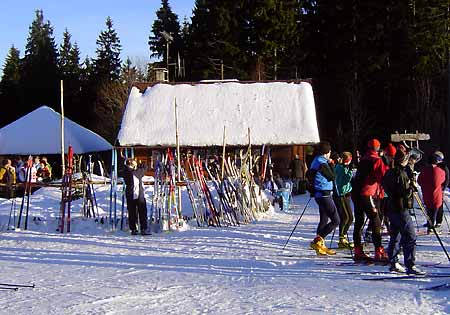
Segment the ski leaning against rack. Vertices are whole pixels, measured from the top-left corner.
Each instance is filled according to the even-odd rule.
[[[24,191],[24,195],[23,195],[21,204],[18,216],[18,219],[17,228],[20,228],[23,211],[25,202],[25,199],[27,199],[27,205],[25,217],[25,223],[24,228],[26,231],[28,223],[28,218],[29,204],[31,192],[31,187],[33,179],[33,167],[33,162],[31,154],[28,158],[27,164],[26,175],[26,179]]]
[[[64,228],[65,224],[67,233],[70,233],[71,226],[70,224],[71,216],[71,212],[72,186],[73,159],[73,150],[70,145],[67,156],[68,160],[67,168],[65,169],[65,173],[63,177],[61,191],[62,189],[61,205],[60,210],[61,216],[61,220],[59,225],[59,229],[58,229],[60,233],[64,233]]]

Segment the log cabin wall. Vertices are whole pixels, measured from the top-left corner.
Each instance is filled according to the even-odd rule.
[[[306,161],[309,166],[308,145],[292,145],[290,146],[274,146],[270,147],[273,166],[273,174],[277,173],[284,177],[290,177],[290,165],[295,156],[298,155],[301,160]],[[154,169],[156,159],[161,159],[162,154],[166,152],[167,148],[156,149],[152,148],[135,148],[135,158],[149,167],[146,175],[150,176],[154,176]],[[203,148],[188,148],[190,149],[183,148],[181,149],[182,155],[189,151],[193,152],[195,154],[199,154],[203,158],[207,156],[217,155],[221,156],[222,152],[222,148],[218,147],[212,147],[207,149]],[[228,147],[226,151],[226,155],[239,156],[239,151],[246,148],[236,147]],[[252,150],[254,154],[261,151],[261,147],[253,146]],[[190,173],[188,165],[184,165],[189,177]]]

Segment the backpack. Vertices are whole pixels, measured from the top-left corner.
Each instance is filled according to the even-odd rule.
[[[311,168],[310,168],[306,171],[305,175],[306,181],[306,189],[310,194],[314,194],[315,192],[314,183],[315,177],[318,171],[318,170]]]

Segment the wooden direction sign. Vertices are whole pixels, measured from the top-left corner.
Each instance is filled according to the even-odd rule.
[[[417,141],[430,140],[430,136],[429,134],[421,133],[415,132],[417,133],[410,133],[398,134],[400,133],[391,134],[391,141],[393,142],[412,141]]]

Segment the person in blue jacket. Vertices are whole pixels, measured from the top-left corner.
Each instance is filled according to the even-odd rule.
[[[339,226],[340,220],[337,209],[332,197],[333,193],[333,183],[335,180],[335,174],[333,168],[330,163],[331,146],[329,142],[323,141],[318,144],[316,149],[317,155],[312,162],[310,168],[315,172],[314,179],[314,198],[319,207],[320,220],[317,229],[317,235],[311,243],[310,247],[315,250],[318,255],[333,255],[337,253],[334,250],[326,248],[325,241],[326,236]]]

